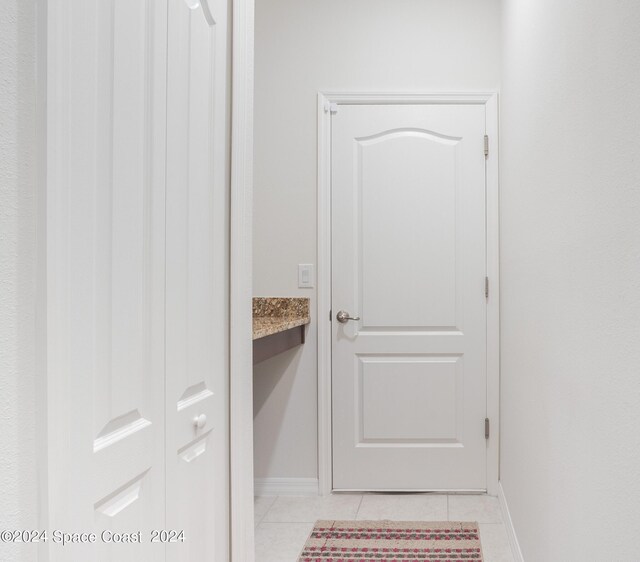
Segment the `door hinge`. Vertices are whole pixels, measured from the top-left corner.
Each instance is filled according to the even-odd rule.
[[[332,320],[332,310],[330,310],[329,313],[329,319],[331,323]]]
[[[485,298],[488,299],[489,297],[489,278],[487,277],[485,277]]]
[[[489,154],[489,137],[490,136],[486,135],[484,137],[484,152],[485,158],[488,158]]]
[[[326,101],[324,105],[324,109],[325,113],[337,114],[338,110],[338,104],[336,103]]]
[[[485,418],[485,439],[489,439],[490,433],[490,422],[489,418]]]

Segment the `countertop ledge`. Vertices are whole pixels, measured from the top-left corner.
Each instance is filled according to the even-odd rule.
[[[253,297],[253,340],[259,339],[291,329],[309,324],[310,322],[310,298],[305,298],[293,297],[289,298],[283,297]]]

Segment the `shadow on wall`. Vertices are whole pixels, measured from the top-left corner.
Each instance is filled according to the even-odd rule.
[[[298,348],[286,351],[262,362],[254,366],[254,420],[277,386],[280,392],[279,400],[284,401],[289,400],[301,358],[302,350]],[[283,416],[285,408],[283,407],[277,409]],[[277,421],[282,421],[282,417]]]

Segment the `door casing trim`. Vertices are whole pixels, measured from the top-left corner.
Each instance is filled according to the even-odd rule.
[[[231,0],[232,20],[231,70],[230,223],[230,306],[229,310],[230,366],[229,396],[230,436],[230,559],[234,562],[253,562],[255,558],[254,539],[253,416],[252,314],[252,282],[253,133],[254,51],[254,0]]]
[[[376,104],[423,104],[427,105],[444,104],[473,104],[484,105],[486,109],[485,131],[489,138],[489,154],[485,165],[486,193],[486,242],[487,254],[486,269],[490,282],[490,293],[487,302],[487,389],[486,406],[487,416],[491,421],[491,433],[487,443],[487,493],[494,496],[498,494],[500,425],[499,418],[499,388],[500,382],[499,273],[499,111],[497,92],[469,93],[437,93],[319,92],[317,107],[318,138],[317,147],[317,216],[318,232],[317,261],[318,305],[318,461],[319,495],[328,495],[333,491],[332,472],[331,360],[331,323],[329,315],[331,308],[331,105],[353,105]]]

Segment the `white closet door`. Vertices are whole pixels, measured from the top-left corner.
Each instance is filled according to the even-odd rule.
[[[181,562],[228,561],[228,258],[228,129],[227,0],[210,0],[206,3],[169,0],[167,144],[167,424],[167,528],[185,530],[185,542],[168,545],[168,559]]]
[[[165,560],[165,546],[148,542],[150,529],[165,527],[164,378],[164,288],[166,29],[166,0],[50,0],[48,4],[47,259],[47,304],[48,482],[49,530],[98,533],[96,544],[48,544],[51,560],[132,562]],[[109,543],[111,532],[128,534],[141,531],[140,543]]]

